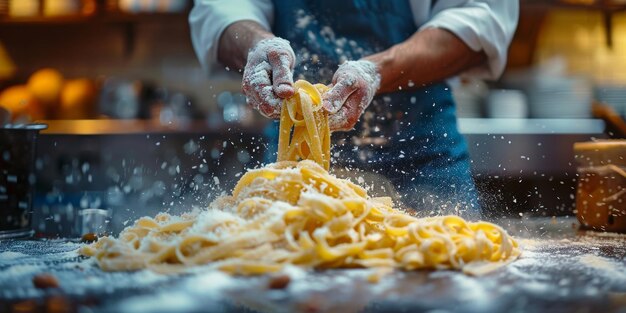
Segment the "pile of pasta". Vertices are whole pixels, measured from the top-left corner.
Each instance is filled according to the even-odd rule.
[[[426,269],[458,269],[474,274],[481,274],[515,259],[520,253],[517,242],[499,226],[485,222],[470,223],[457,216],[444,216],[418,218],[394,207],[390,197],[370,197],[365,189],[347,180],[335,177],[326,170],[330,152],[324,148],[328,117],[319,110],[320,95],[324,88],[296,82],[297,92],[293,102],[284,104],[281,120],[281,130],[290,129],[280,136],[289,139],[279,151],[285,160],[257,169],[251,170],[242,176],[231,195],[218,198],[205,210],[174,216],[162,213],[153,218],[144,216],[121,232],[118,238],[104,237],[95,243],[81,248],[82,255],[95,257],[102,270],[112,271],[151,268],[158,271],[177,271],[200,265],[210,265],[227,272],[239,274],[260,274],[278,271],[287,263],[312,268],[339,268],[372,267],[398,268],[407,270]],[[283,117],[290,122],[283,124]],[[310,132],[313,126],[318,132]]]

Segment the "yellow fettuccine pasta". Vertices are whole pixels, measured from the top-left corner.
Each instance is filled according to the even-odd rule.
[[[295,91],[295,95],[289,99],[285,100],[281,111],[279,137],[278,152],[278,161],[294,160],[293,161],[310,159],[313,160],[328,170],[330,165],[330,132],[327,112],[322,108],[321,95],[327,91],[328,87],[322,84],[311,85],[308,81],[300,80],[294,83]]]
[[[176,216],[160,213],[155,218],[143,217],[122,232],[118,238],[106,237],[91,245],[84,246],[80,251],[83,255],[95,257],[101,269],[111,271],[150,268],[160,271],[180,271],[192,266],[210,264],[226,272],[251,275],[279,271],[286,263],[316,268],[387,267],[409,270],[424,269],[459,269],[469,273],[482,274],[514,259],[521,254],[517,242],[499,226],[485,222],[470,223],[457,216],[445,216],[418,218],[393,207],[392,199],[370,197],[362,187],[328,173],[330,139],[326,112],[320,109],[321,95],[326,91],[326,86],[297,81],[295,96],[285,102],[282,108],[278,162],[262,168],[248,171],[234,188],[232,195],[216,199],[207,210]]]

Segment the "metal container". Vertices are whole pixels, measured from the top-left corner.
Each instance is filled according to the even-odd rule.
[[[593,142],[583,142],[574,144],[575,156],[578,165],[578,186],[576,198],[576,204],[577,218],[584,227],[600,231],[617,232],[626,232],[626,140],[601,140]]]
[[[0,128],[0,239],[25,237],[32,236],[33,232],[31,225],[33,190],[35,179],[34,169],[35,165],[36,147],[37,138],[40,130],[44,129],[48,126],[41,124],[33,124],[17,126],[6,126]]]

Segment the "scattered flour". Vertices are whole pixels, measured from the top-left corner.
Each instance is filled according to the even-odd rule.
[[[282,273],[289,276],[292,280],[297,280],[302,279],[306,277],[308,272],[305,268],[289,264],[282,269]]]
[[[119,303],[118,307],[126,312],[140,313],[143,312],[175,312],[200,311],[203,305],[212,300],[217,300],[221,295],[223,290],[237,286],[237,279],[227,274],[217,271],[210,271],[191,278],[185,281],[180,287],[173,291],[162,292],[152,295],[144,295],[129,298]],[[197,300],[202,299],[202,301]]]
[[[608,260],[608,259],[591,254],[586,254],[579,257],[579,261],[583,264],[590,267],[597,269],[605,270],[610,271],[616,271],[616,266],[612,260]]]
[[[18,252],[8,251],[4,251],[6,252],[0,252],[0,260],[11,260],[20,258],[25,257],[29,256],[28,255]]]
[[[24,275],[31,274],[41,271],[45,268],[44,265],[22,264],[17,264],[19,265],[14,265],[9,267],[3,271],[0,272],[0,277],[12,277]]]
[[[487,287],[483,281],[478,278],[465,275],[461,273],[455,273],[451,277],[454,284],[455,284],[455,288],[459,288],[460,292],[458,292],[459,298],[466,301],[472,301],[474,306],[477,308],[482,308],[486,310],[489,305],[489,299],[491,299],[491,291]]]
[[[613,279],[620,280],[626,280],[626,271],[625,273],[626,264],[622,263],[622,264],[616,262],[616,261],[603,257],[592,254],[585,254],[578,257],[578,261],[585,266],[592,269],[596,270],[604,275]]]
[[[194,300],[187,292],[177,291],[178,292],[160,293],[153,295],[148,295],[133,297],[122,302],[119,306],[121,308],[126,312],[138,313],[145,312],[180,312],[191,311],[195,309]]]

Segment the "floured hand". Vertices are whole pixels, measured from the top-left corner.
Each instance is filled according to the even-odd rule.
[[[357,61],[349,61],[339,66],[338,70],[335,72],[330,90],[323,97],[323,105],[326,110],[331,113],[329,120],[329,126],[332,131],[347,131],[352,129],[365,109],[371,102],[379,87],[380,83],[380,77],[374,63],[364,60]]]
[[[294,94],[293,81],[293,69],[295,62],[295,55],[288,41],[277,37],[261,40],[253,47],[249,53],[243,75],[243,92],[246,96],[248,104],[265,116],[269,118],[279,118],[282,100],[290,97]]]

